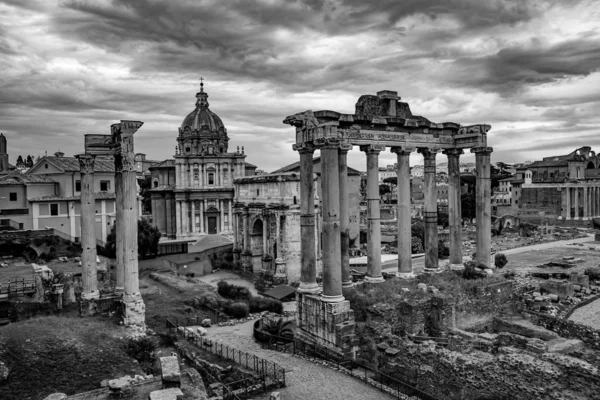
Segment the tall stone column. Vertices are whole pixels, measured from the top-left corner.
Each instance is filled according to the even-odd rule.
[[[437,149],[421,148],[417,151],[423,155],[424,159],[424,196],[425,200],[424,207],[425,239],[424,247],[425,253],[425,271],[432,272],[439,272],[438,254],[437,209],[436,169],[436,160]]]
[[[200,224],[200,233],[205,233],[204,228],[204,208],[205,208],[204,204],[204,200],[200,200],[199,212]]]
[[[195,219],[196,214],[195,201],[193,200],[190,201],[191,205],[191,232],[194,233],[196,232],[196,217]]]
[[[181,201],[176,199],[176,234],[179,238],[182,234],[182,218]]]
[[[589,214],[589,198],[588,187],[584,186],[582,190],[583,190],[583,199],[582,197],[583,203],[583,220],[588,220]]]
[[[352,279],[350,275],[349,258],[349,219],[348,178],[347,155],[348,151],[352,150],[352,145],[348,143],[341,143],[338,154],[339,174],[340,210],[340,226],[342,281],[342,287],[344,290],[353,286]]]
[[[471,152],[476,154],[476,260],[480,263],[490,268],[492,267],[491,262],[491,193],[490,170],[490,156],[493,149],[490,147],[480,147],[476,148],[472,148]]]
[[[116,261],[116,285],[115,289],[116,293],[123,293],[125,285],[125,263],[126,257],[124,243],[119,238],[126,234],[124,217],[122,207],[119,207],[118,199],[122,198],[124,196],[123,181],[123,176],[122,169],[115,168],[115,194],[116,198],[115,205],[115,229],[116,241],[115,245]]]
[[[232,212],[233,206],[233,202],[232,200],[228,200],[228,225],[227,229],[229,232],[233,232],[233,216]]]
[[[571,190],[569,186],[565,187],[566,197],[566,215],[565,220],[570,220],[571,218]]]
[[[342,293],[342,281],[340,241],[340,219],[339,212],[340,204],[339,181],[339,171],[338,154],[339,142],[334,139],[326,142],[321,148],[321,163],[323,220],[323,292],[321,297],[323,302],[327,302],[336,303],[344,300]]]
[[[448,204],[449,224],[450,246],[450,265],[451,269],[458,270],[464,269],[462,258],[462,238],[461,215],[460,177],[460,155],[464,153],[462,149],[449,149],[444,152],[448,158],[448,175],[449,179],[448,186]]]
[[[282,257],[283,253],[282,250],[281,229],[281,217],[278,211],[275,211],[276,225],[276,238],[275,238],[277,246],[278,258]]]
[[[385,146],[377,144],[361,146],[361,151],[365,151],[367,158],[367,236],[367,272],[366,281],[372,283],[385,282],[381,272],[381,242],[380,219],[379,173],[378,157],[380,152],[385,150]]]
[[[165,194],[165,211],[166,209],[165,218],[165,223],[167,235],[170,239],[174,234],[173,227],[173,223],[175,219],[173,217],[172,202],[172,198],[170,193]]]
[[[574,202],[575,214],[573,219],[578,220],[580,219],[579,206],[579,189],[577,186],[573,188]]]
[[[409,148],[394,147],[390,150],[397,154],[397,200],[398,242],[398,267],[397,276],[401,278],[410,278],[414,277],[412,266],[411,219],[411,204],[410,181],[410,161],[409,163],[410,153],[414,150]]]
[[[298,292],[303,293],[318,293],[320,289],[316,281],[316,273],[315,230],[315,216],[313,170],[313,160],[314,146],[311,144],[295,144],[294,149],[300,153],[300,205],[301,245],[301,277]]]
[[[224,209],[225,200],[221,199],[220,201],[219,199],[220,215],[220,228],[219,232],[220,234],[223,233],[224,229],[224,218],[225,214]]]
[[[187,236],[189,235],[189,215],[188,204],[187,200],[183,200],[181,203],[182,223],[182,235]]]
[[[133,135],[142,124],[138,122],[122,122],[111,126],[113,141],[117,146],[115,154],[115,171],[121,171],[122,189],[121,196],[117,197],[116,202],[117,208],[122,209],[121,214],[124,224],[124,235],[117,235],[117,244],[121,243],[123,247],[125,277],[123,299],[124,304],[123,321],[124,325],[137,325],[145,328],[145,306],[139,290],[138,253],[138,216],[136,172],[134,157]]]
[[[250,244],[249,220],[249,213],[247,209],[245,209],[243,215],[243,246],[245,251],[251,251]]]
[[[83,291],[80,297],[84,300],[99,299],[99,292],[97,288],[97,260],[96,241],[95,218],[94,174],[94,165],[95,157],[88,155],[76,155],[80,165],[81,185],[81,208],[80,212],[81,224],[81,239],[82,253],[81,257],[82,267],[82,277]]]
[[[268,253],[268,239],[267,235],[268,221],[267,217],[264,213],[263,216],[263,227],[262,231],[263,247],[263,255],[261,256],[265,257]]]

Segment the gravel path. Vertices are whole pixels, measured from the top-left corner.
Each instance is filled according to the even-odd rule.
[[[591,303],[576,309],[573,313],[569,318],[570,321],[594,328],[600,330],[600,298]]]
[[[335,370],[289,354],[261,348],[254,340],[252,336],[253,321],[233,326],[208,328],[208,338],[224,343],[241,350],[251,352],[258,356],[281,365],[286,371],[286,381],[287,387],[279,390],[284,400],[302,400],[306,399],[325,400],[383,400],[396,398],[357,379],[341,373]],[[268,395],[256,398],[260,400],[268,399]]]
[[[551,249],[557,247],[562,247],[572,243],[584,243],[594,241],[594,235],[590,235],[590,236],[582,238],[565,240],[550,242],[534,245],[519,247],[500,251],[506,255],[516,254],[529,251],[536,250],[540,250]]]

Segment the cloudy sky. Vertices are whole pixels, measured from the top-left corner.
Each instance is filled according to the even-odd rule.
[[[299,158],[291,149],[295,130],[281,123],[285,116],[308,109],[328,109],[352,114],[359,95],[395,89],[414,112],[435,122],[452,121],[465,124],[486,123],[492,125],[488,141],[494,148],[493,161],[518,162],[569,152],[579,146],[590,145],[600,152],[600,1],[550,0],[338,0],[213,0],[142,0],[118,1],[0,0],[0,131],[8,137],[11,162],[20,154],[50,154],[60,149],[70,156],[82,151],[84,133],[108,134],[110,124],[121,119],[134,119],[146,122],[136,135],[136,150],[155,160],[173,156],[178,127],[185,116],[193,110],[200,76],[204,77],[211,109],[221,117],[230,134],[230,146],[245,146],[248,161],[269,172]],[[350,165],[365,171],[365,158],[358,150],[350,154]],[[381,165],[394,162],[394,155],[387,152],[381,156]],[[417,155],[410,162],[423,162]]]

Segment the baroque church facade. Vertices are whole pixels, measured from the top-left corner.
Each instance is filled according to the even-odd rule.
[[[153,222],[166,238],[183,238],[214,234],[218,234],[233,238],[234,179],[255,174],[256,166],[246,162],[243,147],[230,152],[227,130],[219,116],[209,109],[208,96],[201,83],[200,90],[196,95],[195,109],[185,117],[178,131],[177,143],[174,158],[166,160],[150,168],[152,184],[151,194]]]

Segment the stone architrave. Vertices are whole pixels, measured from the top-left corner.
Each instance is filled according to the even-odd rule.
[[[303,293],[318,293],[320,289],[316,281],[316,273],[317,275],[315,244],[315,211],[314,200],[315,194],[313,176],[313,161],[314,145],[303,145],[301,146],[294,146],[294,150],[298,151],[300,155],[300,205],[301,245],[301,277],[298,292]]]
[[[361,147],[359,148],[366,153],[367,157],[367,220],[368,224],[367,231],[367,246],[368,250],[367,261],[367,275],[364,279],[370,283],[380,283],[384,281],[381,271],[381,241],[380,218],[379,172],[378,157],[380,152],[385,150],[385,146],[375,144]]]
[[[461,213],[460,178],[460,155],[464,153],[462,149],[449,149],[443,152],[448,156],[448,207],[449,223],[450,245],[450,269],[459,270],[465,269],[462,262],[462,236]]]
[[[338,155],[339,161],[339,182],[340,204],[340,220],[341,250],[342,278],[342,290],[353,287],[352,279],[350,275],[349,256],[349,248],[350,244],[349,231],[349,208],[348,185],[348,176],[347,155],[348,151],[352,150],[352,145],[345,143],[341,143],[339,149]]]
[[[493,149],[490,147],[479,147],[477,148],[472,148],[470,152],[475,153],[476,159],[476,261],[492,269],[491,261],[491,193],[490,170],[490,156]]]
[[[424,188],[425,202],[424,207],[425,237],[424,249],[425,251],[425,271],[432,272],[440,272],[438,261],[438,238],[437,223],[438,219],[437,210],[436,168],[436,160],[437,149],[421,148],[417,151],[423,155],[424,159]]]
[[[97,261],[96,238],[95,213],[94,180],[94,168],[95,156],[82,154],[76,156],[79,162],[81,179],[81,205],[80,209],[81,229],[81,240],[82,252],[81,256],[82,272],[82,280],[83,290],[81,296],[83,300],[99,299],[99,292],[97,288]]]
[[[397,276],[401,278],[411,278],[415,276],[412,269],[411,207],[410,178],[410,162],[409,164],[410,153],[415,149],[409,148],[394,147],[390,150],[397,155],[397,200],[398,240],[398,265]]]

